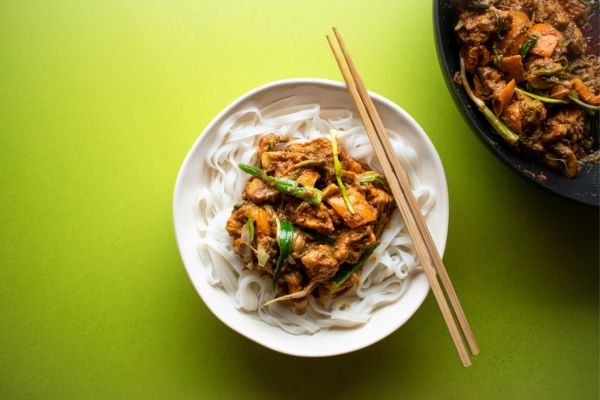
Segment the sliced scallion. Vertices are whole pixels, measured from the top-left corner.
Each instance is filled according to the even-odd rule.
[[[379,243],[375,243],[368,247],[365,252],[356,263],[352,264],[345,264],[339,269],[334,277],[330,282],[330,286],[333,292],[337,291],[351,276],[361,268],[376,248]]]
[[[539,100],[546,103],[561,104],[568,104],[568,102],[563,100],[551,98],[543,96],[538,95],[527,91],[517,87],[515,89],[516,91],[525,95],[531,98]]]
[[[570,100],[583,109],[590,115],[594,116],[596,112],[600,110],[600,106],[594,106],[586,103],[580,100],[579,97],[576,92],[572,91],[569,96]]]
[[[324,234],[313,230],[308,229],[304,228],[306,229],[301,229],[302,231],[303,232],[310,236],[314,239],[320,242],[332,245],[336,242],[336,237],[331,235]]]
[[[333,129],[331,129],[330,132],[332,148],[334,164],[334,168],[337,181],[344,201],[351,215],[355,215],[355,211],[353,207],[348,198],[345,186],[342,180],[341,175],[341,164],[339,160],[338,153],[337,136],[337,132]]]
[[[534,47],[538,40],[538,36],[536,35],[530,35],[525,41],[521,47],[520,52],[521,57],[524,59],[529,53],[533,47]]]
[[[272,184],[273,188],[281,192],[286,193],[304,200],[313,205],[317,205],[321,202],[323,193],[318,189],[311,187],[302,185],[290,179],[275,177],[268,175],[264,170],[245,164],[239,164],[238,166],[241,170],[262,180],[265,182]]]
[[[485,104],[483,100],[474,95],[469,85],[466,74],[463,57],[460,55],[460,62],[461,76],[464,88],[470,98],[477,107],[484,115],[498,134],[507,142],[512,145],[516,144],[519,140],[519,136],[504,124]]]
[[[256,256],[257,256],[258,265],[261,267],[265,266],[269,260],[269,255],[263,248],[259,246]]]
[[[248,226],[249,234],[249,238],[250,242],[253,242],[254,238],[254,219],[250,216],[249,215],[246,223]]]
[[[285,262],[291,252],[292,248],[294,232],[294,227],[289,220],[281,220],[279,225],[279,229],[277,237],[278,241],[279,249],[279,254],[273,274],[273,290],[276,290],[278,281],[280,276]]]
[[[372,182],[388,188],[388,184],[386,178],[382,175],[374,171],[367,171],[359,175],[359,182],[362,184],[370,183]]]

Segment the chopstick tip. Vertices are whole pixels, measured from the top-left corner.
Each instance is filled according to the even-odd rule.
[[[336,27],[334,27],[332,28],[335,35],[337,39],[340,43],[342,42],[342,38],[340,33],[339,32]]]

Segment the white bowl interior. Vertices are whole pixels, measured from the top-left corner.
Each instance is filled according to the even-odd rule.
[[[201,263],[197,250],[198,235],[195,224],[193,211],[200,173],[203,166],[207,147],[222,122],[233,113],[248,106],[262,107],[275,101],[290,96],[297,96],[311,103],[318,103],[324,108],[344,108],[355,112],[354,106],[344,84],[332,81],[313,79],[296,79],[276,82],[262,86],[239,98],[219,114],[202,133],[189,152],[180,170],[175,187],[173,206],[175,232],[181,257],[194,286],[209,309],[224,323],[241,334],[262,345],[280,352],[293,355],[312,357],[337,355],[357,350],[379,341],[404,324],[423,302],[429,290],[429,285],[423,271],[414,275],[406,292],[399,301],[377,309],[367,323],[357,328],[323,330],[311,335],[292,335],[277,327],[269,325],[252,315],[236,309],[222,289],[210,285],[206,278],[206,270]],[[403,140],[419,154],[418,169],[422,182],[432,188],[437,200],[426,220],[438,249],[442,255],[446,242],[448,223],[448,194],[444,171],[438,155],[430,140],[414,119],[398,106],[381,96],[370,93],[386,128],[401,133]]]

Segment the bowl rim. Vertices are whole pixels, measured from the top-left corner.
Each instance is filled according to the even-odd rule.
[[[346,85],[340,82],[321,78],[292,78],[279,80],[261,85],[247,92],[232,102],[214,117],[196,138],[193,144],[187,153],[178,173],[173,192],[173,225],[179,253],[186,272],[196,291],[212,314],[228,327],[245,337],[269,349],[285,354],[303,357],[329,357],[353,352],[369,346],[385,338],[403,325],[422,305],[430,290],[429,284],[425,278],[425,290],[417,294],[413,306],[392,324],[387,325],[385,329],[379,330],[377,335],[348,348],[335,349],[331,351],[311,352],[301,351],[291,348],[284,348],[265,341],[261,341],[228,322],[206,299],[190,269],[190,263],[186,262],[187,258],[178,227],[177,205],[181,202],[183,179],[194,154],[208,132],[212,131],[234,109],[257,94],[281,87],[297,85],[315,85],[333,89],[345,89]],[[436,191],[437,200],[435,207],[441,207],[441,218],[439,222],[442,232],[439,242],[435,242],[439,252],[443,256],[447,240],[449,221],[449,208],[448,189],[445,172],[440,158],[435,147],[428,136],[414,118],[398,105],[383,96],[373,92],[369,91],[371,97],[387,106],[402,117],[415,131],[433,157],[433,168],[440,181]]]

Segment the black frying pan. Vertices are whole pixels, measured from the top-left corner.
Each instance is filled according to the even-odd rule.
[[[434,0],[434,21],[437,51],[440,63],[447,85],[451,92],[456,103],[464,116],[478,136],[493,153],[501,160],[527,179],[546,189],[559,195],[579,202],[598,207],[600,203],[600,164],[590,165],[584,165],[579,175],[573,179],[569,179],[542,165],[536,163],[516,152],[497,135],[483,115],[475,108],[462,87],[453,81],[453,76],[459,69],[459,48],[453,28],[457,20],[457,11],[449,6],[447,0]],[[599,123],[598,113],[591,122],[592,134],[598,139]],[[597,36],[598,15],[592,19],[594,33],[589,35]],[[597,41],[590,46],[598,50]]]

